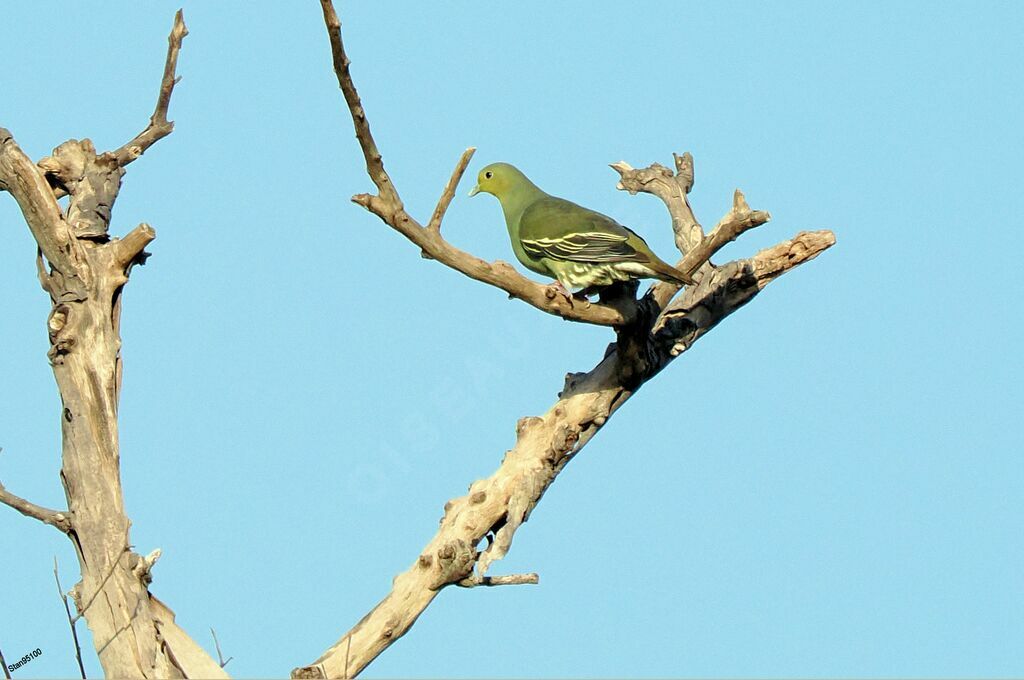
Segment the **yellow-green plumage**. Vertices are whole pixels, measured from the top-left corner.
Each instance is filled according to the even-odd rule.
[[[502,207],[515,255],[522,264],[534,272],[557,279],[566,289],[605,286],[615,282],[641,278],[655,278],[676,284],[693,283],[690,278],[656,256],[640,236],[609,217],[566,200],[549,195],[537,187],[519,170],[507,163],[495,163],[483,168],[478,175],[478,183],[470,193],[487,192],[497,197]]]

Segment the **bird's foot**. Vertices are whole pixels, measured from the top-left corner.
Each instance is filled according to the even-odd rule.
[[[546,286],[545,296],[550,300],[554,299],[558,296],[563,296],[570,305],[573,303],[573,297],[567,288],[559,281],[556,281]]]

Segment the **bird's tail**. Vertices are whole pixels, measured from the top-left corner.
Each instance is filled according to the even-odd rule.
[[[695,281],[691,276],[661,260],[656,260],[647,264],[659,280],[678,285],[695,285]]]

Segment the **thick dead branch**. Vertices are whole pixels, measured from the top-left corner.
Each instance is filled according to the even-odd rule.
[[[394,579],[392,590],[370,613],[311,665],[293,670],[295,678],[353,677],[408,630],[444,586],[484,579],[491,563],[505,555],[518,528],[523,524],[556,476],[636,390],[624,386],[615,349],[588,373],[570,375],[559,400],[541,417],[523,418],[517,426],[517,440],[494,475],[471,484],[467,495],[447,502],[439,530],[409,569]],[[715,274],[714,280],[702,285],[703,293],[690,302],[690,308],[662,330],[657,342],[665,351],[652,353],[655,358],[646,379],[652,377],[726,316],[745,304],[770,281],[816,256],[835,241],[830,232],[816,232],[762,251],[753,258],[732,263]],[[476,548],[492,532],[495,538],[483,551]]]
[[[66,279],[76,278],[85,275],[81,248],[64,218],[55,196],[44,177],[42,170],[27,157],[15,141],[10,131],[0,127],[0,186],[15,198],[32,233],[46,260]]]
[[[623,161],[612,166],[620,175],[619,187],[632,193],[645,192],[661,197],[670,215],[684,271],[698,273],[698,284],[673,301],[680,288],[659,282],[641,301],[633,300],[634,288],[605,292],[600,305],[558,307],[565,300],[542,297],[545,288],[516,274],[507,263],[486,263],[451,246],[439,236],[441,219],[468,161],[469,150],[460,160],[426,229],[406,214],[385,172],[350,74],[341,39],[340,24],[330,0],[321,0],[338,76],[371,177],[380,193],[356,195],[353,199],[421,248],[424,254],[475,279],[495,285],[541,309],[574,320],[617,327],[617,339],[598,365],[588,372],[569,374],[559,399],[543,416],[520,419],[515,443],[493,475],[470,485],[467,495],[447,502],[439,529],[408,570],[394,578],[391,592],[315,662],[292,671],[293,678],[353,677],[409,629],[441,589],[449,585],[467,586],[536,583],[536,574],[488,577],[489,566],[506,555],[514,536],[560,471],[638,389],[733,311],[750,301],[768,282],[817,256],[835,242],[831,232],[806,232],[748,258],[716,267],[709,258],[745,231],[769,221],[768,212],[751,210],[740,191],[734,193],[732,208],[706,237],[686,198],[695,181],[691,154],[675,155],[676,173],[658,164],[637,171]]]

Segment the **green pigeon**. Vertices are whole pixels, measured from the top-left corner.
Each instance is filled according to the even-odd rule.
[[[530,181],[521,171],[508,163],[495,163],[485,167],[479,172],[477,185],[470,191],[470,197],[482,192],[491,193],[499,200],[503,210],[513,250],[518,260],[531,271],[556,279],[566,291],[577,287],[587,289],[609,285],[615,282],[641,278],[653,278],[679,285],[694,283],[689,276],[657,257],[639,235],[607,216],[546,193]]]

